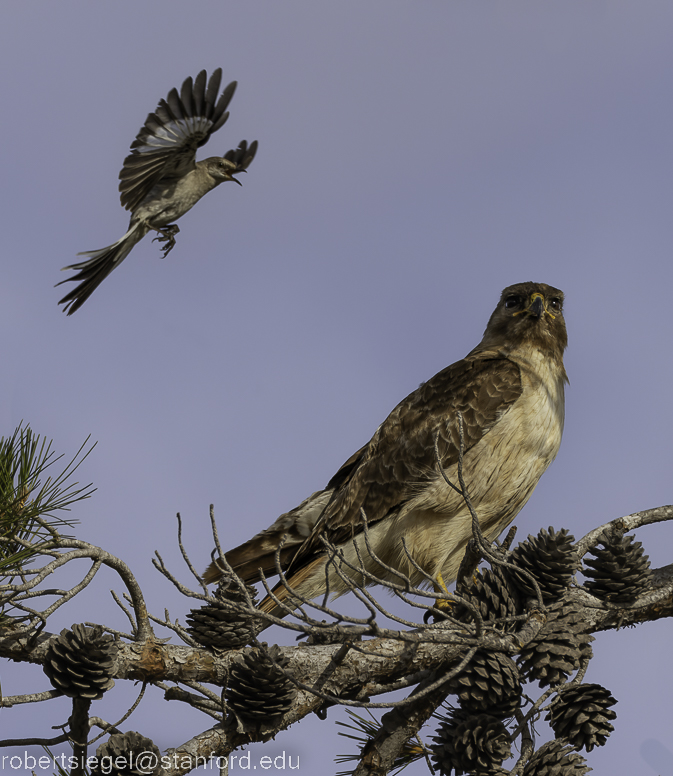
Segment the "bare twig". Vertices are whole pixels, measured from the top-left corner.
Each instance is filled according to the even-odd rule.
[[[205,595],[207,595],[207,587],[202,578],[196,571],[182,542],[182,522],[180,512],[176,514],[178,525],[178,544],[183,558],[187,566],[196,580],[200,585]]]
[[[589,549],[594,546],[607,529],[608,530],[614,526],[618,526],[622,531],[627,532],[649,524],[673,520],[673,505],[667,505],[631,514],[606,523],[592,530],[576,543],[575,547],[580,558],[584,556]]]
[[[39,702],[59,697],[62,697],[63,693],[58,690],[51,690],[38,693],[10,696],[5,696],[0,699],[0,707],[9,708],[16,705]]]
[[[135,578],[126,564],[115,556],[92,544],[74,539],[61,538],[50,542],[49,548],[38,548],[38,553],[54,559],[38,569],[25,569],[22,584],[0,584],[0,592],[6,603],[32,614],[35,622],[39,620],[44,623],[47,617],[72,598],[92,581],[101,565],[108,566],[117,572],[128,590],[138,624],[137,640],[145,640],[153,635],[141,590]],[[26,599],[51,594],[51,590],[41,591],[34,589],[48,576],[72,561],[79,559],[88,559],[93,561],[92,567],[81,581],[68,591],[64,591],[62,596],[42,613],[24,606],[21,602]]]
[[[0,748],[4,747],[35,746],[51,746],[62,743],[67,742],[69,739],[68,733],[63,733],[53,738],[49,739],[34,737],[36,738],[8,739],[0,740]]]
[[[89,741],[89,745],[93,744],[108,732],[113,732],[118,729],[121,724],[127,720],[139,705],[145,693],[147,687],[147,683],[143,682],[139,693],[135,701],[127,711],[116,723],[110,724],[106,723],[98,718],[94,718],[97,720],[95,724],[104,729],[100,734]],[[89,727],[93,726],[92,717],[89,720]]]

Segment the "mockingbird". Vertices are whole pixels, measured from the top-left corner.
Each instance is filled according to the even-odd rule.
[[[126,257],[135,245],[151,230],[158,232],[157,240],[166,244],[162,248],[164,258],[174,246],[179,227],[173,223],[193,207],[204,195],[224,181],[241,182],[232,176],[246,170],[254,158],[258,144],[254,140],[249,146],[245,140],[221,157],[211,157],[196,163],[196,150],[207,142],[211,134],[221,128],[229,117],[228,106],[238,82],[232,81],[217,99],[223,72],[218,67],[207,82],[206,70],[201,71],[193,82],[191,77],[185,80],[179,92],[173,88],[165,100],[160,100],[156,111],[150,114],[132,144],[119,175],[120,181],[121,203],[131,214],[129,229],[120,240],[104,248],[79,254],[90,257],[85,261],[68,266],[63,270],[78,270],[77,274],[58,284],[69,281],[82,281],[60,301],[69,316],[76,311],[99,285]]]
[[[461,437],[457,413],[463,418],[463,476],[484,535],[493,540],[508,526],[528,500],[539,480],[559,450],[564,422],[564,386],[567,380],[562,357],[567,344],[562,292],[545,284],[528,282],[506,287],[488,323],[482,341],[466,357],[441,371],[404,399],[381,424],[370,441],[351,456],[323,490],[317,492],[247,542],[226,553],[227,561],[246,583],[276,574],[276,554],[290,586],[308,600],[328,590],[338,596],[350,589],[335,569],[361,586],[360,559],[373,579],[401,582],[395,571],[407,576],[415,586],[427,586],[429,575],[439,589],[455,579],[467,543],[472,534],[470,513],[463,497],[449,486],[439,471],[435,442],[444,473],[456,485]],[[267,596],[259,608],[282,618],[288,611]],[[281,583],[272,592],[290,608],[298,604]],[[222,576],[222,567],[214,560],[204,575],[205,582],[215,582]],[[323,538],[343,554],[344,563],[337,556],[330,564]],[[366,515],[369,535],[365,542],[362,512]]]

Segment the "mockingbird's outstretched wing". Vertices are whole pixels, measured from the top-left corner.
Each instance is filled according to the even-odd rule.
[[[154,113],[150,113],[131,146],[131,153],[126,157],[119,175],[120,179],[121,204],[132,213],[159,181],[182,177],[195,167],[196,151],[207,142],[211,134],[221,128],[229,117],[227,108],[237,86],[237,81],[230,82],[217,99],[223,71],[219,68],[213,72],[206,86],[207,75],[205,69],[201,71],[193,82],[191,76],[183,82],[180,92],[174,88],[168,94],[167,98],[160,101]]]

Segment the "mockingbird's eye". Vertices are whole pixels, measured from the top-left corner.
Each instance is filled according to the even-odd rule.
[[[504,304],[506,309],[513,309],[521,305],[521,297],[517,295],[512,294],[507,297]]]

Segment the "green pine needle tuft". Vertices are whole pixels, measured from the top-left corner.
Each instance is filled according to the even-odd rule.
[[[81,488],[77,482],[70,482],[72,476],[96,444],[87,447],[88,437],[72,459],[56,474],[55,464],[64,457],[52,451],[52,444],[33,432],[30,427],[22,422],[10,437],[0,437],[0,575],[12,577],[20,573],[26,562],[57,537],[64,526],[71,527],[75,521],[63,518],[57,512],[68,511],[74,503],[90,497],[95,490],[90,484]],[[48,469],[55,473],[45,475]]]

